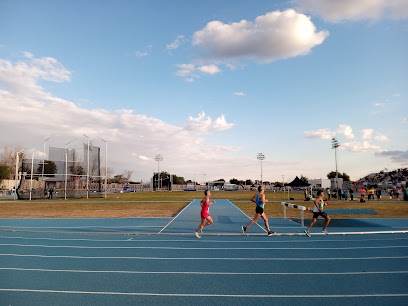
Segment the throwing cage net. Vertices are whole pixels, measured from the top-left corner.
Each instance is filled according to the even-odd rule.
[[[16,192],[19,199],[33,199],[46,198],[50,199],[59,198],[78,198],[101,197],[104,193],[104,187],[102,183],[100,147],[90,146],[84,143],[83,148],[77,149],[70,149],[54,147],[49,147],[49,156],[47,160],[39,159],[23,159],[20,165],[20,182]]]

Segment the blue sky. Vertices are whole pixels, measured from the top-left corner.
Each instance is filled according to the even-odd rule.
[[[375,171],[408,166],[407,134],[408,130],[407,98],[408,94],[408,3],[404,1],[361,1],[341,0],[334,2],[318,0],[292,1],[101,1],[40,1],[0,0],[0,120],[1,124],[0,147],[20,146],[40,156],[45,139],[50,138],[45,145],[63,147],[72,140],[79,138],[69,146],[80,146],[87,134],[95,145],[105,146],[98,136],[109,142],[108,162],[116,175],[130,169],[134,180],[148,180],[159,165],[154,160],[156,153],[164,156],[160,169],[190,179],[260,179],[260,163],[256,158],[257,153],[264,153],[263,179],[273,181],[290,180],[303,174],[309,178],[322,178],[335,169],[334,152],[331,147],[331,138],[336,137],[341,145],[338,151],[338,170],[349,174],[353,180]]]

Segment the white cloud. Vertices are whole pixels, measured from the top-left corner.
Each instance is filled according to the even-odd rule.
[[[408,17],[408,1],[404,0],[337,0],[333,1],[321,0],[294,0],[298,10],[305,12],[309,12],[320,16],[324,19],[331,22],[340,22],[346,20],[350,20],[354,21],[363,19],[374,20],[381,18],[390,18],[399,19]]]
[[[370,128],[361,130],[361,139],[357,139],[353,132],[352,127],[348,125],[339,125],[338,130],[324,129],[319,129],[312,131],[305,131],[304,136],[308,138],[315,138],[327,140],[336,137],[340,136],[347,140],[348,139],[356,139],[355,141],[349,142],[340,142],[340,149],[355,152],[365,152],[369,151],[380,152],[384,150],[378,145],[372,143],[373,140],[383,142],[388,141],[388,137],[375,131],[375,130]]]
[[[372,137],[374,130],[372,129],[363,129],[362,132],[362,139],[365,140],[371,140],[372,138]]]
[[[304,133],[305,137],[310,138],[329,139],[333,138],[336,134],[336,132],[326,128],[324,129],[320,129],[313,131],[305,131]]]
[[[217,65],[211,64],[212,65],[207,65],[197,66],[193,64],[180,64],[176,66],[180,69],[176,72],[176,76],[185,77],[187,81],[192,82],[196,79],[199,78],[204,75],[213,75],[218,73],[222,71],[220,69]]]
[[[221,71],[218,66],[217,66],[213,64],[209,65],[204,65],[197,68],[200,71],[206,74],[211,74],[211,75],[219,73]]]
[[[138,57],[144,57],[148,55],[148,53],[146,52],[139,51],[135,51],[135,55]]]
[[[123,109],[112,111],[101,109],[85,109],[70,101],[56,97],[44,91],[38,83],[39,79],[45,79],[55,82],[70,81],[70,72],[66,69],[55,59],[47,58],[37,59],[32,55],[26,54],[25,60],[15,63],[0,59],[0,119],[2,130],[0,134],[0,146],[22,146],[26,148],[37,148],[43,151],[43,140],[50,136],[47,145],[61,147],[73,139],[79,138],[69,146],[77,145],[81,147],[86,140],[82,134],[88,135],[95,145],[105,146],[96,136],[100,136],[108,142],[109,166],[115,169],[115,173],[120,173],[124,170],[135,170],[132,179],[149,178],[155,165],[150,158],[159,152],[164,154],[163,169],[166,170],[166,161],[178,175],[190,175],[190,180],[197,168],[205,169],[210,173],[218,173],[220,165],[231,159],[229,153],[240,149],[235,147],[222,148],[214,144],[201,145],[206,141],[197,131],[211,132],[216,131],[221,131],[234,127],[222,116],[214,120],[202,113],[198,118],[190,118],[190,130],[183,127],[167,123],[162,120],[141,114],[135,114],[133,110]],[[222,149],[225,154],[218,154]],[[239,159],[230,163],[234,165]]]
[[[190,131],[206,132],[213,131],[221,131],[230,129],[235,125],[232,123],[227,123],[223,114],[214,121],[208,116],[207,115],[207,118],[204,111],[197,116],[199,117],[194,117],[190,116],[188,120],[188,122],[185,128]]]
[[[339,127],[337,131],[337,134],[343,135],[346,139],[354,139],[355,137],[354,135],[351,127],[347,125],[339,125]]]
[[[342,143],[340,147],[342,149],[347,150],[353,152],[364,152],[371,151],[380,152],[382,151],[381,147],[372,144],[367,141],[353,141],[355,142],[350,142]]]
[[[355,137],[354,135],[351,127],[347,125],[339,125],[338,129],[336,130],[331,130],[326,128],[313,131],[305,131],[304,133],[305,137],[310,138],[330,139],[336,136],[337,135],[342,135],[347,139],[354,139]]]
[[[183,35],[179,35],[172,43],[166,45],[166,49],[171,52],[171,51],[179,48],[181,44],[183,44],[185,41],[185,37]]]
[[[308,54],[312,48],[322,43],[328,37],[328,31],[323,31],[317,32],[315,25],[311,22],[310,18],[291,9],[282,12],[278,11],[271,12],[257,17],[254,22],[243,20],[229,24],[226,24],[220,21],[211,21],[201,30],[194,33],[193,38],[193,45],[199,47],[203,54],[215,60],[221,61],[239,58],[253,58],[260,62],[269,62],[274,60],[281,59]]]
[[[234,95],[239,96],[245,96],[247,95],[243,92],[234,92]]]

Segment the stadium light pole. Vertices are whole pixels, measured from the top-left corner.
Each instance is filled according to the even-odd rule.
[[[108,157],[108,142],[105,140],[98,136],[96,136],[100,139],[105,142],[105,198],[107,198],[107,187],[108,189],[107,180],[107,174],[108,168],[107,170],[108,161],[107,163]]]
[[[43,152],[43,156],[42,171],[42,177],[44,176],[44,172],[45,156],[45,149],[46,143],[49,139],[51,137],[48,137],[48,138],[44,140]]]
[[[336,187],[337,193],[336,191],[337,196],[337,200],[339,200],[338,179],[337,161],[337,149],[340,145],[336,138],[332,138],[332,149],[336,150],[335,151],[335,158],[336,176]]]
[[[16,201],[17,197],[17,193],[18,185],[17,187],[18,181],[18,171],[19,159],[19,155],[21,152],[22,154],[24,150],[23,150],[16,152],[16,167],[15,171],[16,169],[15,176],[15,189],[14,198]]]
[[[158,190],[160,186],[159,187],[160,183],[160,162],[163,161],[163,156],[161,154],[157,154],[155,157],[155,161],[159,162],[158,163],[158,172],[157,185]]]
[[[89,137],[87,135],[83,134],[87,139],[87,182],[86,186],[87,190],[87,199],[89,199],[89,144],[90,146],[89,141]]]
[[[75,139],[65,144],[65,187],[64,198],[66,201],[67,187],[67,183],[68,167],[67,168],[68,161],[68,147],[67,149],[68,144],[72,143],[74,141],[78,139],[76,137]]]
[[[262,162],[265,158],[265,155],[262,153],[258,153],[257,155],[257,159],[260,160],[261,164],[261,187],[263,184],[263,177],[262,166]]]

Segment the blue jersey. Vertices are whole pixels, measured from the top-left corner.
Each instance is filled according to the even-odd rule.
[[[256,205],[262,208],[264,208],[264,202],[260,201],[259,198],[259,194],[257,194],[256,197],[255,201]]]

